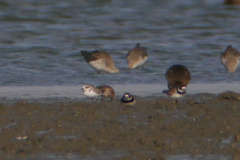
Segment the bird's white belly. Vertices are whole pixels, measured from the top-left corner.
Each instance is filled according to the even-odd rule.
[[[169,96],[172,98],[180,98],[184,96],[185,95],[177,94],[179,93],[175,93]]]
[[[95,60],[97,61],[93,61],[89,63],[91,66],[97,70],[104,70],[105,68],[105,61],[103,60]]]
[[[88,92],[86,91],[84,92],[83,92],[85,96],[93,98],[94,97],[100,96],[98,94],[93,91]]]
[[[222,58],[221,60],[224,65],[226,65],[227,58]]]
[[[133,69],[134,69],[141,66],[147,61],[147,57],[144,57],[146,58],[141,59],[137,62],[135,62],[137,63],[133,65]]]

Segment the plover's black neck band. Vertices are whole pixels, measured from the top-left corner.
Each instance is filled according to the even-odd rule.
[[[134,102],[134,97],[131,98],[133,99],[128,100],[122,99],[122,102],[125,103],[129,103]]]
[[[177,90],[177,94],[183,95],[187,93],[185,92],[187,91],[181,92]]]

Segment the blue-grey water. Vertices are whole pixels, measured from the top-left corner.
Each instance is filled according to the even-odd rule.
[[[240,69],[234,74],[227,74],[224,67],[220,62],[220,55],[225,49],[227,45],[231,45],[240,51],[240,33],[239,12],[240,6],[226,6],[222,5],[222,0],[200,0],[196,1],[178,0],[145,1],[143,0],[122,1],[110,0],[84,0],[80,1],[72,0],[2,0],[0,4],[0,86],[38,86],[61,85],[75,85],[87,83],[96,84],[113,84],[166,83],[164,75],[167,69],[172,65],[177,63],[185,65],[191,71],[193,83],[237,82],[240,77]],[[114,74],[105,73],[97,74],[95,70],[88,65],[81,55],[80,50],[104,50],[110,54],[115,62],[115,66],[120,69],[120,73]],[[126,55],[130,49],[134,47],[137,42],[148,49],[149,58],[143,70],[139,69],[135,70],[127,70]]]

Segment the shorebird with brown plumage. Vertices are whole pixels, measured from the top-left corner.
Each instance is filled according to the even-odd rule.
[[[191,79],[191,77],[190,73],[186,67],[182,65],[177,64],[172,66],[167,70],[165,76],[168,82],[168,89],[162,92],[173,98],[179,98],[185,95],[186,93],[186,88]]]
[[[134,69],[138,67],[142,66],[142,69],[144,64],[147,61],[148,55],[145,47],[140,47],[140,45],[138,42],[137,45],[132,49],[128,52],[127,56],[128,68],[130,69]]]
[[[239,50],[237,50],[230,45],[229,46],[228,45],[226,49],[221,55],[221,61],[223,65],[224,65],[227,71],[228,72],[230,73],[235,72],[236,69],[239,64],[240,57],[240,53],[237,51]]]
[[[98,88],[102,91],[102,96],[107,98],[111,98],[111,101],[113,101],[113,99],[115,96],[115,92],[113,88],[111,86],[107,85],[101,85],[99,86],[95,86]]]
[[[116,68],[112,59],[112,58],[107,52],[98,50],[89,52],[85,51],[82,50],[81,52],[86,61],[95,69],[96,69],[99,74],[101,70],[109,73],[115,73],[119,72],[119,69]]]

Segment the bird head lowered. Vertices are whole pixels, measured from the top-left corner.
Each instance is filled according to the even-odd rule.
[[[129,93],[125,93],[123,96],[124,99],[127,100],[131,100],[132,99],[132,95]]]
[[[183,97],[186,93],[186,86],[176,86],[178,87],[173,87],[168,90],[164,90],[163,93],[168,95],[169,97],[174,98],[179,98]]]
[[[121,104],[122,103],[126,105],[132,105],[136,104],[136,100],[135,100],[134,96],[129,93],[125,93],[122,98],[121,100]]]

